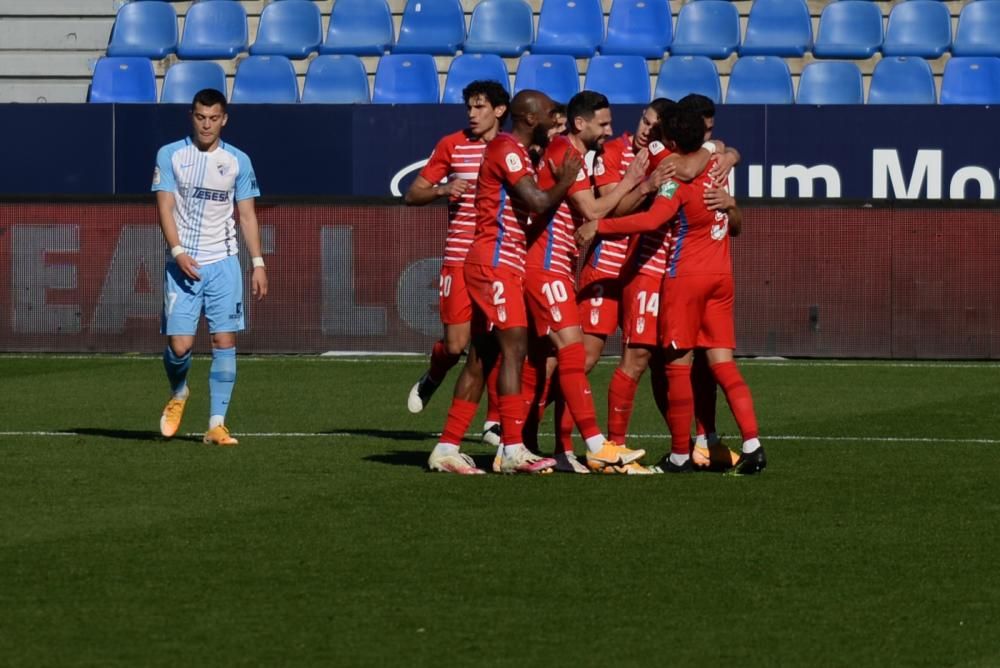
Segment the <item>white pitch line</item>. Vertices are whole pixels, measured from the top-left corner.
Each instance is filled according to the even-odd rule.
[[[956,444],[966,443],[992,445],[1000,444],[1000,439],[970,438],[897,437],[833,436],[799,435],[762,435],[762,441],[864,442],[879,443],[923,443]],[[278,438],[282,437],[309,438],[356,438],[365,434],[347,432],[233,432],[233,436],[252,438]],[[92,436],[96,435],[69,431],[0,431],[0,437],[53,437]],[[628,436],[634,439],[654,439],[669,440],[669,435],[662,433],[637,433]],[[199,431],[182,435],[191,438],[203,436]],[[439,437],[440,433],[427,432],[427,440]],[[478,433],[468,433],[465,438],[474,439],[481,435]],[[543,437],[554,437],[554,433],[538,433]],[[722,435],[724,439],[729,436],[730,440],[738,437],[734,435]],[[158,438],[151,433],[151,440]],[[374,434],[370,437],[381,438]]]
[[[932,361],[851,360],[764,358],[738,358],[737,362],[742,366],[796,367],[891,368],[950,368],[992,370],[1000,369],[1000,362],[989,360],[952,362]],[[239,356],[239,362],[268,362],[378,364],[388,363],[425,366],[428,362],[425,355],[417,353],[345,353],[333,355],[326,354],[294,355]],[[149,362],[160,360],[159,355],[143,354],[118,355],[97,353],[90,355],[55,353],[47,354],[16,353],[12,354],[0,354],[0,364],[5,360],[96,360]],[[618,364],[618,357],[607,356],[598,361],[601,366]],[[195,358],[208,358],[208,354],[196,354]]]

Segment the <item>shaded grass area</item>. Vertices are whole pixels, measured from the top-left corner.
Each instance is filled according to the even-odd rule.
[[[0,663],[25,665],[456,664],[517,665],[997,665],[1000,661],[1000,576],[995,564],[1000,545],[999,443],[955,442],[964,439],[998,440],[996,365],[745,364],[772,466],[757,479],[711,475],[638,477],[552,475],[540,479],[491,476],[468,479],[424,473],[423,465],[448,405],[441,395],[418,417],[405,412],[405,394],[422,369],[414,360],[328,361],[288,358],[242,360],[229,425],[242,439],[234,450],[200,445],[207,418],[207,359],[196,360],[183,438],[167,442],[155,435],[166,386],[157,359],[0,359],[0,431],[74,432],[70,435],[0,435]],[[643,384],[633,425],[651,459],[662,454],[668,441]],[[612,366],[600,365],[594,375],[595,395],[602,398]],[[836,438],[940,438],[937,442],[845,441]],[[468,449],[484,465],[491,453],[470,438]],[[735,432],[720,401],[722,431]]]

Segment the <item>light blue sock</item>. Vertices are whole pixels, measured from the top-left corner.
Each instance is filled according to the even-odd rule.
[[[163,362],[166,373],[171,388],[171,392],[174,396],[182,392],[186,385],[186,380],[192,361],[192,354],[190,350],[183,357],[177,357],[170,346],[168,345],[163,354]]]
[[[223,423],[230,401],[236,379],[236,347],[222,349],[212,349],[212,361],[209,378],[210,396],[210,427],[214,427],[216,422]]]

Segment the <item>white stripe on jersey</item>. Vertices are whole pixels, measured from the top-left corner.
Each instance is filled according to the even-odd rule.
[[[599,251],[595,256],[593,263],[594,268],[601,273],[615,277],[619,276],[623,265],[626,260],[630,237],[626,237],[619,239],[602,239]],[[628,168],[635,158],[631,143],[628,143],[622,153],[621,164],[619,170],[619,176],[623,178]]]
[[[445,265],[460,265],[464,262],[475,233],[476,213],[474,205],[479,168],[487,145],[482,142],[456,144],[450,156],[450,173],[448,179],[461,178],[467,181],[469,186],[458,200],[449,202],[449,219],[443,259]]]

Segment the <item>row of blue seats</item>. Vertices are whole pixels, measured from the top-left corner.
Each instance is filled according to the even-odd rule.
[[[186,16],[183,36],[178,41],[177,16],[171,4],[162,1],[125,3],[119,11],[107,51],[108,55],[162,58],[175,52],[182,58],[231,58],[248,50],[253,55],[282,55],[299,60],[315,52],[381,56],[385,52],[453,55],[458,51],[516,57],[525,52],[591,57],[597,50],[606,55],[640,55],[658,60],[666,53],[726,58],[732,54],[795,57],[811,52],[822,58],[868,58],[880,51],[885,55],[936,58],[948,51],[961,56],[1000,56],[1000,0],[978,0],[963,7],[953,41],[949,10],[937,0],[913,0],[893,6],[885,30],[880,6],[868,0],[842,0],[828,4],[822,12],[815,41],[807,0],[754,0],[742,43],[738,11],[728,0],[700,0],[683,5],[678,15],[675,33],[668,0],[613,0],[605,30],[601,0],[544,0],[535,37],[531,7],[523,0],[483,0],[474,8],[468,33],[460,0],[407,0],[397,41],[387,0],[335,0],[324,42],[319,8],[309,0],[283,0],[265,6],[254,43],[249,46],[247,14],[239,1],[193,3]]]
[[[473,79],[500,80],[509,91],[509,76],[504,60],[494,54],[464,54],[452,59],[442,98],[435,59],[428,54],[394,54],[381,56],[375,75],[374,91],[371,95],[364,65],[356,55],[320,55],[309,63],[301,101],[313,103],[462,103],[461,90]],[[789,68],[782,58],[774,56],[746,56],[735,61],[729,77],[725,103],[752,104],[864,104],[861,70],[851,61],[815,61],[803,68],[796,100]],[[296,72],[290,60],[283,56],[248,56],[237,67],[231,101],[238,103],[294,103],[300,101]],[[879,60],[870,79],[869,104],[936,104],[935,80],[927,62],[921,58],[896,57]],[[97,62],[89,98],[89,102],[156,102],[156,85],[151,60],[134,57],[104,57]],[[941,104],[1000,104],[1000,57],[953,57],[947,62],[942,79]],[[650,77],[645,58],[638,56],[594,56],[588,63],[584,88],[603,92],[616,104],[644,104],[650,101]],[[700,56],[676,56],[663,60],[652,97],[679,99],[690,93],[700,93],[722,103],[720,79],[713,60]],[[516,74],[514,90],[539,89],[563,103],[580,90],[576,59],[568,55],[522,55]],[[226,77],[219,63],[182,60],[166,71],[160,102],[188,103],[202,87],[226,91]]]

